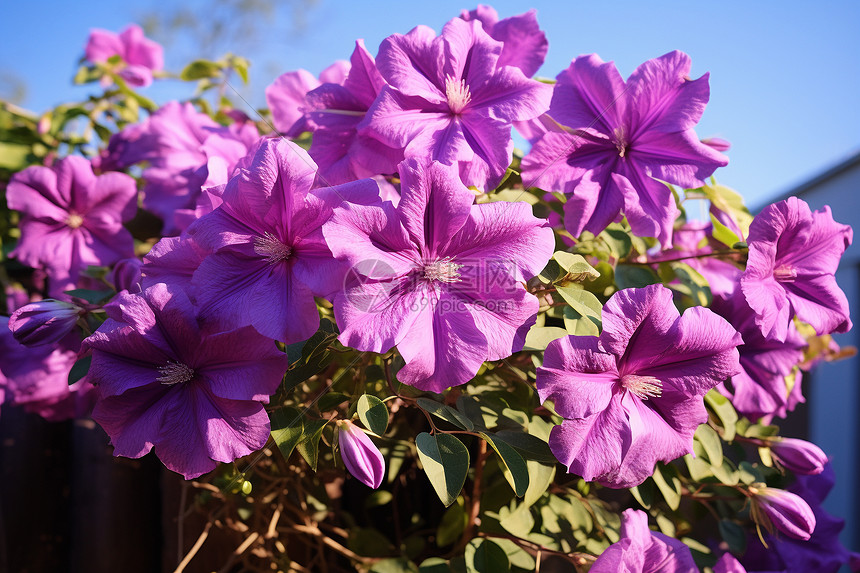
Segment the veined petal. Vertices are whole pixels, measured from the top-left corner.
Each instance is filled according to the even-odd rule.
[[[405,228],[414,244],[421,246],[425,256],[435,259],[450,239],[458,234],[469,216],[474,196],[461,182],[453,168],[438,163],[406,159],[398,168],[401,178],[401,200],[398,207]]]
[[[664,249],[671,246],[673,224],[679,213],[672,192],[665,184],[653,179],[632,158],[626,161],[620,161],[617,166],[617,172],[611,176],[624,196],[624,211],[633,232],[638,235],[658,238]]]
[[[568,419],[586,418],[608,407],[614,385],[620,381],[614,357],[598,348],[598,337],[576,336],[567,336],[553,341],[548,345],[544,357],[543,366],[537,369],[537,391],[542,402],[552,400],[556,413]]]
[[[488,351],[486,338],[478,328],[472,316],[455,297],[442,293],[435,304],[426,306],[418,312],[411,326],[397,343],[397,347],[407,364],[397,373],[398,380],[425,391],[441,392],[450,387],[466,383],[474,376],[486,358]]]
[[[387,38],[381,43],[376,63],[383,78],[402,93],[423,98],[430,102],[440,104],[446,100],[441,87],[446,83],[443,74],[445,56],[441,38],[437,38],[435,32],[427,26],[417,26],[405,35],[395,34]]]
[[[550,106],[550,115],[560,123],[571,128],[594,128],[607,135],[611,135],[615,129],[619,127],[627,104],[624,97],[625,85],[613,62],[604,63],[596,54],[577,57],[569,67],[558,75]]]
[[[553,428],[549,440],[549,445],[553,453],[562,464],[568,467],[568,471],[581,476],[587,481],[601,480],[621,465],[625,454],[629,449],[631,441],[631,434],[626,415],[620,403],[620,395],[614,394],[606,408],[587,417],[563,421],[561,425]]]
[[[688,78],[692,63],[688,55],[679,51],[674,51],[641,64],[628,79],[627,86],[628,113],[632,137],[638,140],[638,135],[647,131],[656,131],[668,133],[690,129],[698,123],[709,98],[708,73],[695,80]]]
[[[629,150],[630,158],[645,167],[650,176],[688,189],[702,186],[718,167],[725,167],[728,163],[728,158],[712,148],[701,143],[693,130],[688,130],[668,133],[650,130],[635,140]]]

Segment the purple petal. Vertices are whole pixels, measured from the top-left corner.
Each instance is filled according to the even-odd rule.
[[[621,97],[625,90],[625,85],[613,62],[604,63],[595,53],[587,56],[580,56],[573,61],[568,69],[558,74],[548,114],[560,123],[571,128],[595,128],[605,134],[610,135],[619,127],[626,107],[626,99]]]
[[[503,19],[497,23],[488,31],[493,38],[503,43],[503,48],[497,64],[498,67],[507,66],[513,66],[521,69],[525,76],[529,77],[533,76],[544,62],[548,48],[548,42],[544,33],[538,26],[536,10],[532,9],[523,14]],[[488,23],[484,22],[485,30]]]
[[[648,169],[652,177],[689,189],[702,186],[718,167],[725,167],[729,162],[725,156],[700,142],[692,129],[681,131],[666,133],[651,129],[636,138],[635,143],[629,150],[630,158]]]
[[[618,163],[617,172],[612,175],[613,180],[624,196],[624,211],[633,232],[638,235],[658,238],[663,248],[667,248],[671,245],[673,224],[679,213],[672,192],[666,185],[648,176],[644,169],[632,160]]]
[[[605,409],[588,417],[562,421],[562,425],[553,427],[548,444],[556,458],[567,467],[569,472],[582,476],[588,482],[609,474],[621,465],[625,452],[629,449],[631,441],[630,430],[625,413],[620,403],[620,395],[615,393]]]
[[[320,81],[309,72],[302,69],[285,73],[278,77],[271,85],[266,88],[265,93],[267,104],[272,114],[273,123],[278,131],[287,132],[303,115],[301,108],[304,103],[306,94],[320,85]]]
[[[619,380],[614,358],[599,349],[597,337],[569,336],[552,341],[547,347],[542,367],[537,370],[537,391],[542,402],[551,400],[557,413],[567,419],[586,418],[607,408],[612,394],[613,385]]]
[[[669,133],[687,130],[695,126],[700,119],[709,98],[708,73],[694,81],[689,78],[691,63],[689,56],[679,51],[674,51],[643,63],[629,77],[627,85],[628,90],[627,94],[629,121],[632,137],[638,141],[638,135],[650,131]]]
[[[466,383],[475,375],[488,354],[487,339],[478,328],[471,313],[465,312],[457,298],[444,293],[440,295],[428,289],[428,297],[417,302],[424,305],[403,338],[397,342],[397,347],[407,364],[397,373],[397,379],[423,391],[441,392],[450,387]]]

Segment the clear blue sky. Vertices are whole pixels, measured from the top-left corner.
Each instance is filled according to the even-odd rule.
[[[718,179],[742,192],[751,206],[786,191],[860,149],[860,3],[852,1],[813,3],[786,1],[663,2],[648,5],[640,0],[620,0],[612,2],[534,1],[528,3],[505,0],[493,4],[503,18],[534,7],[551,43],[548,58],[538,75],[553,77],[580,54],[596,52],[605,60],[614,60],[625,78],[640,62],[678,48],[692,56],[694,77],[710,71],[711,101],[697,130],[701,137],[716,135],[732,141],[729,166],[717,172]],[[280,3],[279,15],[260,19],[246,46],[231,47],[252,60],[252,85],[243,93],[255,106],[264,104],[263,89],[281,72],[302,67],[317,73],[335,59],[347,59],[357,38],[363,38],[374,54],[382,38],[394,32],[404,33],[419,23],[438,29],[450,18],[473,5],[457,1],[426,2],[405,8],[402,2],[316,0],[300,7],[304,24],[296,26],[289,8]],[[160,6],[153,0],[141,0],[119,3],[97,0],[82,3],[38,1],[4,3],[4,29],[0,52],[0,74],[12,73],[27,84],[26,107],[39,111],[62,101],[85,97],[86,88],[71,88],[70,81],[91,27],[118,30]],[[175,41],[167,52],[168,67],[175,71],[196,53],[191,41]],[[146,90],[157,101],[190,96],[191,90],[169,80]],[[204,0],[192,0],[183,4],[194,9],[203,23],[213,8]]]

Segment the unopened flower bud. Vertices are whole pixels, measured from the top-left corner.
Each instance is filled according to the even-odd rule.
[[[338,421],[339,439],[341,456],[345,466],[352,475],[367,486],[375,489],[380,486],[385,470],[384,460],[380,452],[363,430],[349,421]]]
[[[137,293],[141,292],[141,268],[143,264],[141,260],[136,258],[123,259],[116,263],[112,272],[111,279],[117,291],[126,290],[131,293]]]
[[[803,540],[809,540],[816,526],[816,518],[808,503],[797,495],[780,489],[765,487],[751,487],[749,489],[752,505],[752,517],[755,522],[762,525],[772,533],[773,526],[789,536]]]
[[[815,444],[803,440],[792,438],[782,438],[769,443],[772,455],[782,466],[797,474],[814,475],[821,473],[828,461],[827,455]]]
[[[47,299],[25,305],[14,312],[9,319],[8,325],[15,339],[21,344],[28,346],[36,346],[56,343],[66,336],[74,327],[83,309],[73,304],[51,299]]]

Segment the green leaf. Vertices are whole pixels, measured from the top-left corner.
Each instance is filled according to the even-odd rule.
[[[710,218],[712,225],[712,235],[714,239],[727,246],[732,246],[741,240],[739,236],[733,231],[726,226],[712,213],[710,213]]]
[[[744,204],[742,196],[735,191],[723,185],[716,184],[712,185],[705,185],[701,190],[715,207],[727,214],[737,223],[744,236],[748,236],[749,230],[749,226],[753,218],[749,211]]]
[[[681,495],[681,483],[673,466],[668,466],[658,463],[652,477],[657,487],[666,501],[671,510],[675,510],[679,508]]]
[[[420,460],[427,476],[443,504],[448,507],[456,500],[462,489],[469,470],[470,459],[468,450],[459,439],[449,434],[441,434],[431,435],[423,431],[416,438],[416,444]]]
[[[499,509],[499,525],[513,536],[527,538],[535,526],[535,520],[528,506],[524,504],[520,504],[514,510],[510,510],[506,505]]]
[[[0,142],[0,168],[7,169],[11,171],[19,171],[28,166],[31,149],[31,145],[22,145],[4,142]]]
[[[451,573],[452,570],[447,561],[439,557],[432,557],[425,560],[419,565],[419,573]]]
[[[700,442],[712,466],[718,467],[722,465],[723,457],[722,441],[716,431],[706,424],[701,424],[694,433],[694,439]]]
[[[377,397],[372,395],[364,394],[359,398],[356,411],[363,425],[372,432],[381,437],[385,432],[387,428],[389,417],[389,413],[383,401]]]
[[[457,540],[463,533],[468,523],[468,515],[464,508],[463,497],[458,497],[457,503],[453,504],[447,509],[443,515],[436,533],[436,545],[441,548],[450,544]]]
[[[549,465],[533,460],[526,460],[526,462],[529,478],[529,484],[523,498],[523,505],[529,507],[538,501],[547,491],[555,476],[556,470],[555,464]]]
[[[468,573],[504,573],[510,571],[510,563],[504,550],[497,544],[487,539],[473,539],[467,546],[465,552],[466,565]]]
[[[566,332],[571,335],[580,336],[599,336],[600,332],[600,321],[588,316],[583,316],[571,307],[568,306],[563,308],[563,316]]]
[[[694,457],[690,454],[686,454],[683,458],[686,464],[691,477],[695,482],[701,482],[713,477],[713,472],[709,462],[704,461],[703,457]]]
[[[91,304],[100,304],[111,298],[116,292],[112,289],[99,290],[79,289],[72,289],[74,290],[65,291],[65,294],[84,300]]]
[[[715,476],[725,485],[733,486],[737,484],[739,480],[739,472],[734,469],[729,461],[724,458],[723,463],[719,466],[711,465],[711,470]]]
[[[384,490],[377,490],[365,498],[364,505],[366,509],[383,506],[389,504],[393,499],[393,495],[391,492]]]
[[[270,414],[271,428],[271,433],[273,440],[277,445],[285,460],[288,460],[299,441],[302,437],[304,427],[303,420],[303,413],[294,407],[285,407],[275,410]]]
[[[521,547],[509,539],[494,538],[493,542],[501,547],[505,552],[509,560],[511,567],[515,567],[529,571],[535,571],[536,565],[535,558]]]
[[[339,405],[351,398],[347,395],[339,392],[327,392],[318,400],[317,405],[318,409],[322,412],[334,409]]]
[[[765,479],[761,471],[756,467],[746,461],[741,461],[738,467],[738,471],[740,480],[747,485],[750,485],[754,483],[764,483]]]
[[[221,72],[221,66],[217,63],[206,60],[195,60],[185,67],[180,74],[180,79],[187,81],[192,81],[207,78],[212,78],[220,76]]]
[[[675,289],[690,297],[694,305],[701,306],[707,306],[711,304],[712,298],[711,290],[707,279],[691,266],[685,263],[679,262],[674,262],[670,264],[675,276],[681,283],[680,287],[673,285]]]
[[[534,435],[515,430],[502,430],[495,433],[495,437],[504,441],[511,446],[527,460],[533,460],[549,464],[555,464],[557,461],[551,450],[545,441]]]
[[[628,288],[640,288],[661,282],[659,277],[651,268],[637,265],[618,264],[615,270],[615,279],[618,289],[622,290]]]
[[[551,259],[546,266],[537,277],[545,284],[550,284],[556,281],[562,272],[560,265],[555,259]]]
[[[318,461],[319,447],[319,442],[324,428],[326,424],[326,420],[310,419],[305,419],[302,436],[296,448],[314,472],[316,470]]]
[[[488,442],[501,459],[503,463],[503,474],[506,479],[518,497],[522,497],[525,493],[529,484],[529,475],[528,468],[522,456],[510,445],[504,440],[497,437],[493,434],[481,432],[479,434]]]
[[[556,281],[562,284],[573,283],[579,283],[596,279],[600,277],[600,273],[586,261],[582,255],[570,253],[565,251],[557,251],[552,257],[558,262],[560,267],[567,273]]]
[[[581,315],[585,316],[594,317],[599,324],[601,318],[603,306],[594,294],[584,289],[568,286],[558,286],[557,291],[569,305]]]
[[[704,401],[706,405],[716,417],[723,430],[722,439],[729,443],[734,439],[736,431],[736,425],[738,421],[738,414],[729,400],[715,389],[711,389],[704,397]]]
[[[632,241],[629,234],[618,223],[613,223],[605,230],[598,235],[609,247],[612,255],[616,259],[622,259],[628,256],[632,250]]]
[[[533,326],[526,335],[524,350],[541,351],[545,350],[547,346],[551,341],[562,337],[567,336],[567,331],[559,327],[541,327]]]
[[[653,479],[648,479],[641,484],[630,489],[631,492],[635,499],[646,509],[650,509],[654,503],[655,497],[655,484]]]
[[[68,384],[71,385],[78,381],[86,375],[90,367],[92,359],[92,354],[76,361],[69,372],[68,379]]]
[[[94,81],[102,77],[103,73],[101,70],[96,67],[81,65],[77,71],[73,79],[74,84],[78,85]]]
[[[470,419],[462,414],[458,411],[448,406],[427,398],[420,397],[416,400],[419,407],[437,417],[467,431],[473,431],[474,425]]]

